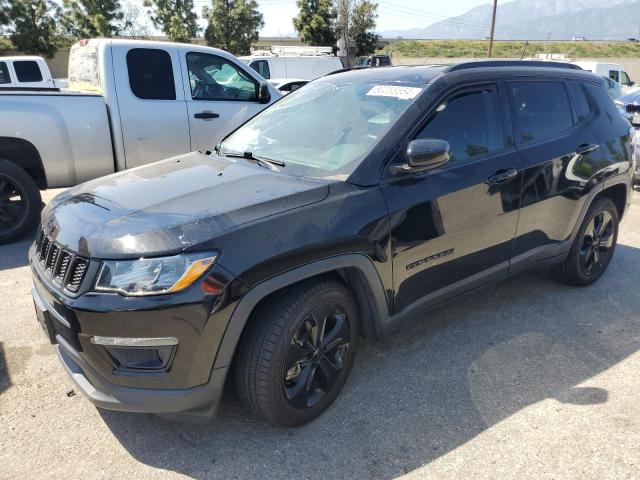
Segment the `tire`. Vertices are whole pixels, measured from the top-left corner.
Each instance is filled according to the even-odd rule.
[[[19,239],[28,233],[33,231],[39,222],[42,203],[40,191],[34,180],[28,175],[26,171],[14,163],[0,159],[0,244],[8,243]]]
[[[316,418],[331,405],[343,387],[353,364],[358,342],[357,308],[353,297],[343,284],[332,279],[307,281],[279,293],[267,300],[252,317],[251,322],[243,335],[236,357],[235,374],[236,388],[240,398],[249,408],[268,423],[279,426],[294,427],[300,426]]]
[[[613,256],[617,242],[619,218],[615,204],[609,198],[599,198],[589,208],[567,257],[564,261],[555,267],[556,276],[565,283],[576,286],[587,286],[597,281],[607,268]],[[596,247],[594,239],[599,243]]]

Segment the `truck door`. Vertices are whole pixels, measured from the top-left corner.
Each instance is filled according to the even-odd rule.
[[[182,79],[178,55],[173,49],[153,48],[136,48],[114,45],[112,50],[115,69],[115,81],[127,169],[191,151],[188,117],[183,90],[180,86]]]
[[[214,145],[221,141],[226,135],[267,106],[258,102],[258,80],[250,74],[248,68],[222,56],[199,52],[187,52],[184,59],[187,70],[186,87],[187,103],[193,150],[207,151],[212,149]]]

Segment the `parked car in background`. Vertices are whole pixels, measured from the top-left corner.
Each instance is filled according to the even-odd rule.
[[[636,131],[633,143],[635,164],[634,179],[634,185],[640,184],[640,91],[636,91],[620,97],[615,103],[621,115],[625,117],[633,126]]]
[[[187,44],[130,40],[95,39],[81,41],[71,48],[69,63],[69,92],[0,90],[0,199],[7,203],[0,203],[0,243],[14,240],[37,225],[41,206],[40,189],[72,186],[90,179],[194,150],[208,151],[228,133],[282,95],[245,64],[229,53],[213,48]]]
[[[272,424],[295,427],[313,420],[333,403],[348,378],[362,336],[377,338],[389,334],[410,318],[424,318],[424,310],[484,285],[535,266],[553,266],[560,280],[578,287],[592,284],[605,272],[615,252],[619,222],[630,204],[631,170],[630,129],[603,88],[603,80],[567,64],[481,61],[448,66],[364,68],[322,77],[278,101],[229,135],[210,155],[195,152],[94,180],[59,194],[42,212],[42,227],[29,254],[34,283],[33,295],[37,317],[76,387],[100,408],[156,413],[179,419],[206,420],[215,413],[225,385],[235,385],[242,400],[259,416]],[[385,401],[382,396],[361,401]],[[407,371],[423,366],[405,365]]]
[[[66,79],[54,79],[46,62],[42,57],[36,56],[8,56],[6,57],[0,57],[0,92],[3,89],[35,89],[39,90],[64,88],[68,85]]]
[[[636,86],[635,82],[631,80],[628,74],[619,64],[588,61],[586,62],[578,61],[573,63],[579,66],[583,69],[591,72],[599,76],[605,77],[615,81],[622,87],[622,94],[627,93]]]
[[[308,80],[296,79],[271,79],[268,81],[284,95],[296,90],[303,86],[309,82]]]
[[[388,55],[384,55],[381,54],[377,55],[371,55],[367,57],[362,58],[362,61],[358,64],[364,67],[379,67],[390,66],[392,65],[391,61],[391,57]]]
[[[339,57],[333,55],[332,47],[304,47],[272,46],[270,50],[258,51],[249,56],[239,57],[264,78],[281,80],[300,79],[309,81],[343,68],[343,64]]]

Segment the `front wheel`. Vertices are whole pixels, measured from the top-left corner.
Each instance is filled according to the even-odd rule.
[[[34,229],[39,222],[42,203],[40,192],[35,182],[24,169],[9,161],[0,159],[0,245],[17,240]]]
[[[556,273],[560,280],[571,285],[582,286],[590,285],[602,275],[609,265],[617,243],[619,220],[617,209],[614,203],[609,198],[603,198],[594,202],[590,207],[566,259],[556,267]]]
[[[345,383],[354,359],[358,338],[356,303],[351,294],[342,283],[334,280],[321,280],[304,282],[267,300],[253,318],[243,337],[236,359],[236,386],[240,397],[255,413],[271,424],[289,427],[300,426],[318,417],[335,399]]]

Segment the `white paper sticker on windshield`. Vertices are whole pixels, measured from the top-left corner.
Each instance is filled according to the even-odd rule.
[[[379,96],[392,97],[404,100],[414,99],[422,90],[421,88],[404,86],[384,85],[374,85],[366,95],[373,96]]]

